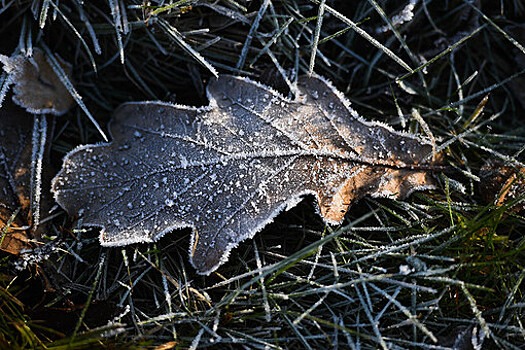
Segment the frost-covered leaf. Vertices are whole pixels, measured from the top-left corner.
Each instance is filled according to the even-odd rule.
[[[10,75],[9,80],[14,84],[13,91],[13,101],[31,113],[39,114],[50,113],[56,115],[62,115],[73,106],[75,101],[57,74],[48,61],[44,52],[38,48],[34,48],[32,57],[28,57],[24,54],[19,54],[9,57],[0,55],[0,61],[3,65],[3,70]],[[62,60],[59,63],[66,74],[71,75],[72,68],[70,64]]]
[[[50,177],[44,176],[44,197],[42,202],[39,191],[32,191],[37,185],[40,189],[41,183],[35,183],[35,152],[33,146],[35,135],[39,130],[34,131],[35,117],[12,103],[8,102],[0,109],[0,235],[0,250],[14,254],[18,254],[21,250],[29,247],[28,240],[38,234],[36,226],[30,233],[30,229],[37,220],[37,213],[40,209],[40,202],[44,208],[49,208],[50,199],[45,196],[49,189]],[[49,130],[41,130],[46,134]],[[48,164],[43,164],[46,169]],[[35,199],[35,194],[39,197]],[[35,203],[39,204],[35,208]]]
[[[383,125],[366,121],[359,117],[342,95],[322,78],[301,78],[298,85],[298,95],[294,101],[285,98],[267,87],[244,78],[222,76],[210,83],[207,90],[210,101],[209,107],[195,108],[159,102],[126,103],[116,111],[111,127],[113,143],[78,147],[65,158],[62,170],[52,182],[56,201],[72,215],[82,215],[84,224],[102,227],[101,244],[111,246],[153,241],[176,228],[193,227],[190,251],[191,262],[200,273],[208,274],[227,260],[230,251],[242,241],[252,237],[282,211],[295,206],[307,193],[316,197],[321,215],[328,224],[341,223],[350,204],[365,195],[402,198],[414,191],[432,186],[432,176],[425,170],[432,161],[432,146],[416,136],[397,132]]]

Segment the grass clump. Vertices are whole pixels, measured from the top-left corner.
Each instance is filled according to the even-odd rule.
[[[525,133],[522,123],[525,28],[520,22],[525,10],[519,1],[363,1],[296,0],[290,1],[115,1],[61,2],[51,0],[4,2],[0,11],[1,54],[43,46],[74,65],[72,80],[86,108],[73,110],[56,121],[51,161],[58,167],[64,154],[77,145],[104,140],[86,111],[104,131],[112,110],[125,101],[157,99],[192,105],[206,105],[205,84],[214,74],[244,74],[289,94],[298,75],[314,72],[331,80],[352,102],[355,109],[366,118],[385,121],[399,130],[431,134],[446,159],[448,170],[438,175],[440,188],[400,201],[365,199],[352,208],[342,227],[323,227],[309,200],[283,215],[260,234],[231,253],[230,262],[209,277],[197,276],[187,262],[188,231],[173,232],[154,244],[107,249],[99,247],[96,230],[86,230],[63,214],[53,217],[46,244],[55,247],[47,259],[29,265],[21,272],[15,269],[13,256],[0,261],[0,347],[23,348],[141,347],[178,348],[284,348],[419,349],[520,348],[525,341],[523,321],[525,247],[523,214],[516,210],[525,200],[521,194],[500,206],[489,196],[479,170],[491,159],[519,170],[523,165]]]

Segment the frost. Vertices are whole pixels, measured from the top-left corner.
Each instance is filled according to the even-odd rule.
[[[6,102],[0,110],[0,231],[2,235],[0,242],[0,250],[15,254],[19,254],[21,250],[30,248],[29,239],[38,238],[43,228],[39,224],[40,212],[46,213],[50,206],[50,199],[48,194],[50,176],[44,171],[47,167],[49,144],[45,142],[50,132],[45,124],[45,118],[41,116],[36,117],[26,112],[10,101]]]
[[[432,187],[433,179],[427,170],[432,164],[432,144],[416,136],[395,131],[385,125],[365,121],[350,107],[350,103],[324,79],[319,77],[299,78],[296,100],[290,100],[261,84],[240,77],[222,76],[209,84],[207,90],[210,103],[208,107],[195,108],[159,102],[139,102],[125,104],[116,111],[112,123],[113,143],[82,146],[68,154],[61,170],[52,183],[56,201],[73,216],[83,211],[83,224],[102,227],[101,244],[111,246],[153,241],[178,228],[191,227],[190,260],[200,274],[209,274],[228,259],[230,251],[242,241],[251,238],[281,212],[294,206],[307,194],[316,198],[321,216],[328,223],[341,223],[351,203],[366,195],[402,198],[417,189]],[[110,166],[115,161],[119,166]]]
[[[29,266],[34,266],[40,264],[44,261],[48,260],[51,255],[58,249],[53,242],[40,246],[33,249],[29,249],[21,251],[18,260],[14,262],[14,266],[16,270],[21,271],[25,270]]]
[[[414,16],[414,11],[413,13],[416,3],[417,5],[418,0],[410,0],[408,4],[402,9],[400,13],[392,17],[391,22],[391,23],[393,27],[397,27],[403,24],[412,20]],[[382,32],[386,32],[390,30],[391,29],[388,25],[378,28],[377,31],[378,33]]]
[[[0,61],[3,65],[3,69],[9,76],[10,81],[14,84],[13,91],[13,101],[31,113],[38,114],[50,113],[56,115],[61,115],[68,111],[73,105],[75,101],[66,87],[62,82],[49,63],[43,51],[37,48],[34,48],[32,57],[28,57],[24,54],[20,54],[9,57],[0,54]],[[67,75],[71,75],[71,65],[61,60],[59,63]]]

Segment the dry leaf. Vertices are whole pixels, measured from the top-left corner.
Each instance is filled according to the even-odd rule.
[[[10,75],[10,81],[14,83],[13,92],[13,101],[20,106],[24,108],[30,113],[39,114],[50,113],[56,115],[62,115],[73,106],[75,101],[71,95],[49,63],[43,51],[37,48],[33,48],[33,57],[28,57],[24,54],[18,54],[11,57],[0,55],[0,61],[3,65],[3,70]],[[58,57],[60,66],[69,77],[72,71],[72,66]]]
[[[492,159],[485,163],[481,169],[480,174],[481,181],[480,184],[480,192],[484,200],[488,203],[492,203],[497,206],[506,205],[521,198],[525,197],[525,168],[521,167],[505,165],[500,160]],[[522,201],[513,205],[509,210],[514,212],[518,212],[525,209],[525,203]]]
[[[12,103],[6,103],[0,110],[0,236],[0,250],[14,254],[18,254],[23,249],[29,248],[28,241],[36,231],[29,233],[29,229],[35,220],[33,213],[35,201],[40,204],[40,200],[33,199],[32,190],[36,185],[32,179],[35,175],[32,169],[35,165],[32,141],[34,134],[34,116],[26,112]],[[50,203],[46,202],[43,206],[48,209]],[[46,192],[49,187],[49,181],[47,181]]]
[[[416,190],[432,187],[433,179],[426,169],[431,166],[432,146],[413,135],[398,132],[378,123],[368,122],[359,117],[342,95],[322,78],[302,78],[299,82],[297,99],[291,100],[283,97],[269,88],[244,78],[221,76],[218,80],[212,81],[207,88],[210,105],[201,109],[159,102],[126,103],[116,111],[111,127],[113,143],[78,147],[65,158],[62,170],[52,182],[56,201],[72,215],[82,215],[84,224],[101,227],[100,244],[111,246],[154,241],[173,229],[193,227],[190,251],[191,261],[199,273],[208,274],[228,259],[229,252],[242,241],[251,238],[281,212],[296,205],[305,195],[310,194],[316,197],[321,215],[327,223],[333,224],[341,222],[350,204],[365,195],[401,198]]]

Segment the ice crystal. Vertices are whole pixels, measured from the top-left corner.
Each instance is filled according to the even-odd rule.
[[[17,54],[10,57],[0,55],[0,61],[3,65],[3,69],[9,76],[9,81],[14,84],[13,93],[13,101],[31,113],[38,114],[50,113],[57,115],[61,115],[68,111],[73,105],[75,101],[68,90],[50,64],[44,52],[38,48],[34,48],[32,57],[29,57],[24,54]],[[61,60],[59,63],[66,74],[71,75],[71,65]]]
[[[251,238],[282,211],[294,206],[306,195],[315,195],[321,216],[329,224],[341,223],[350,204],[365,195],[401,198],[416,190],[432,187],[432,177],[426,169],[433,161],[432,144],[414,135],[395,131],[383,124],[365,121],[350,107],[350,103],[329,82],[319,77],[302,77],[298,82],[296,99],[287,99],[269,88],[245,78],[222,76],[208,84],[209,107],[196,108],[159,102],[138,102],[125,104],[116,111],[111,125],[113,143],[81,146],[66,155],[62,169],[52,183],[56,201],[72,215],[83,213],[83,224],[102,227],[100,240],[103,245],[113,246],[152,241],[177,228],[192,227],[190,260],[200,274],[209,274],[228,259],[230,251],[242,241]]]

